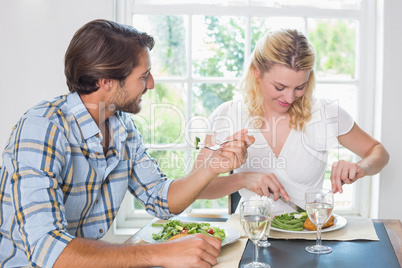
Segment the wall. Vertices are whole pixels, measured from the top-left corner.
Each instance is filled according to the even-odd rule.
[[[100,18],[112,20],[114,16],[114,0],[0,0],[0,7],[2,15],[0,17],[0,82],[0,118],[2,125],[0,129],[0,151],[3,151],[12,128],[26,110],[45,99],[49,100],[54,97],[68,92],[64,74],[64,54],[73,35],[80,27],[91,20]],[[123,242],[129,237],[125,236],[115,236],[112,228],[103,239],[112,242]],[[0,165],[2,165],[2,157],[0,156]]]
[[[402,10],[402,1],[398,0],[383,0],[384,5],[383,32],[384,41],[383,44],[383,69],[381,74],[382,78],[383,93],[382,100],[382,127],[381,131],[382,141],[389,152],[391,157],[389,163],[381,173],[381,178],[379,184],[380,189],[379,200],[379,218],[397,218],[402,220],[402,210],[401,206],[402,202],[402,174],[401,170],[402,154],[402,141],[401,137],[402,129],[402,82],[401,78],[402,74],[402,69],[401,65],[402,59],[402,37],[400,33],[402,26],[402,20],[400,11]]]
[[[42,100],[49,99],[68,92],[64,75],[64,54],[71,39],[76,30],[88,21],[98,18],[113,19],[114,11],[114,0],[0,0],[0,7],[1,12],[0,21],[0,119],[2,125],[0,129],[0,151],[2,152],[12,128],[25,111]]]

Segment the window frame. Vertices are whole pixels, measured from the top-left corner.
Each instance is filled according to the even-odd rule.
[[[191,33],[192,29],[192,15],[213,15],[246,16],[245,49],[245,59],[250,56],[251,25],[250,20],[251,16],[267,16],[271,14],[280,17],[297,16],[305,19],[305,34],[308,27],[308,18],[343,19],[352,19],[358,22],[356,46],[356,73],[355,78],[349,81],[321,80],[317,79],[317,83],[344,84],[346,83],[357,87],[357,114],[356,121],[368,134],[373,135],[374,131],[374,114],[373,110],[375,90],[375,44],[376,32],[370,29],[375,29],[376,21],[369,18],[375,18],[376,10],[375,0],[362,0],[360,10],[344,10],[322,9],[310,7],[288,7],[282,8],[253,6],[222,6],[193,4],[167,5],[136,4],[134,0],[115,0],[115,21],[131,25],[133,14],[154,15],[188,15],[188,30],[191,32],[187,34],[187,73],[185,77],[155,77],[155,83],[175,82],[190,85],[184,89],[188,91],[194,83],[237,83],[240,78],[216,78],[192,77],[191,51],[192,47]],[[371,205],[374,200],[378,190],[372,188],[372,178],[367,176],[364,180],[360,180],[351,186],[346,187],[354,187],[353,193],[356,197],[351,210],[335,212],[343,215],[369,217],[372,212]],[[133,205],[133,197],[128,193],[123,202],[116,219],[116,228],[126,228],[141,227],[153,217],[145,213],[135,212]],[[191,146],[186,144],[166,144],[160,145],[146,144],[151,150],[184,150],[187,157],[191,156]],[[192,113],[192,94],[187,94],[187,98],[185,110],[186,120]],[[215,213],[227,213],[227,211],[215,211]],[[187,172],[191,171],[191,167],[187,167]]]

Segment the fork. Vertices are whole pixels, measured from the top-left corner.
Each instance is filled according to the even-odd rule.
[[[237,140],[235,139],[228,139],[230,140],[226,140],[219,143],[213,146],[204,146],[204,148],[214,151],[218,150],[223,144],[233,141]]]

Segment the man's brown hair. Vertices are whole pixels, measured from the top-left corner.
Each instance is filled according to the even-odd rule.
[[[65,73],[68,87],[71,92],[76,92],[83,95],[92,93],[99,89],[98,80],[101,78],[118,80],[120,84],[124,84],[125,79],[138,64],[139,56],[145,47],[152,49],[154,45],[154,40],[152,36],[137,30],[133,27],[106,20],[99,20],[88,22],[76,32],[71,41],[65,55]]]

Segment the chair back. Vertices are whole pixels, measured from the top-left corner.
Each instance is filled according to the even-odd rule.
[[[238,191],[235,192],[229,195],[228,201],[229,203],[229,214],[233,214],[235,212],[241,198],[241,197]]]

